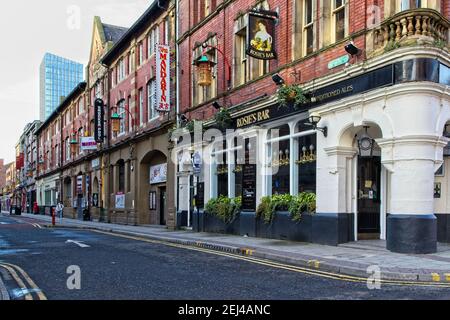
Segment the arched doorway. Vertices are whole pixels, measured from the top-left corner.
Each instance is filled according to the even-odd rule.
[[[139,186],[140,186],[138,193],[139,195],[138,202],[139,216],[141,224],[166,225],[167,217],[167,191],[166,187],[167,177],[167,158],[165,154],[158,150],[152,150],[145,155],[140,162]]]
[[[352,126],[346,129],[340,140],[340,145],[350,147],[356,152],[351,164],[352,170],[350,182],[351,198],[353,203],[354,213],[354,228],[355,240],[385,239],[386,235],[388,171],[382,166],[382,154],[381,149],[377,143],[377,139],[382,139],[383,135],[379,126],[373,123],[367,123],[361,126]]]
[[[65,207],[72,207],[72,181],[71,177],[66,177],[63,182],[63,193],[64,191],[63,199],[63,203]]]

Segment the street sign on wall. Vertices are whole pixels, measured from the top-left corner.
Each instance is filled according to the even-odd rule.
[[[156,60],[156,105],[155,109],[159,112],[170,112],[170,73],[170,47],[166,45],[157,45]]]

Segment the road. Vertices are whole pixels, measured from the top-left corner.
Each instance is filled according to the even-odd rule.
[[[204,250],[92,231],[69,229],[52,229],[44,228],[36,221],[22,217],[0,216],[0,274],[12,300],[32,299],[67,300],[151,300],[287,300],[336,299],[450,299],[450,288],[387,285],[383,284],[380,290],[369,290],[366,283],[353,282],[331,279],[317,275],[279,268],[252,261],[245,258],[221,253],[208,252]],[[31,291],[20,290],[21,286],[7,270],[8,266]],[[76,278],[78,269],[80,277]],[[31,280],[34,286],[27,281]]]

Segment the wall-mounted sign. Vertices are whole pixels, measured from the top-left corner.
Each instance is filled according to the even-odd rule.
[[[165,45],[157,45],[156,60],[156,105],[155,109],[159,112],[170,112],[170,61],[170,47]]]
[[[83,192],[83,176],[77,176],[77,192],[78,194],[82,194]]]
[[[192,160],[193,166],[193,173],[197,175],[201,173],[201,171],[203,164],[202,156],[200,152],[196,152],[193,156]]]
[[[256,165],[252,164],[243,165],[243,169],[242,174],[243,175],[242,182],[243,191],[242,198],[242,210],[247,211],[256,211],[256,190],[257,172]]]
[[[80,146],[81,144],[81,150],[84,151],[97,150],[97,143],[94,137],[83,137],[82,136]]]
[[[258,59],[267,60],[277,59],[277,55],[275,51],[275,21],[276,17],[265,13],[250,11],[248,15],[247,32],[247,55]]]
[[[104,103],[102,99],[96,99],[94,104],[95,122],[95,128],[94,133],[95,141],[98,143],[103,143],[104,141]]]
[[[92,161],[91,163],[92,169],[96,169],[100,167],[100,160],[101,159],[97,158],[93,160]]]
[[[121,193],[117,193],[115,197],[115,208],[118,209],[125,209],[125,194]]]
[[[165,183],[167,180],[167,163],[150,167],[150,184],[154,184]]]
[[[92,196],[92,206],[95,207],[99,207],[99,195],[98,193],[94,193]]]
[[[328,69],[332,69],[345,64],[349,62],[350,58],[349,55],[343,55],[345,56],[338,57],[338,58],[331,61],[330,61],[328,65]]]

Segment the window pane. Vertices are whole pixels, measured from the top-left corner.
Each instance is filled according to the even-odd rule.
[[[303,137],[299,138],[299,155],[298,159],[299,171],[299,192],[316,192],[316,165],[317,135],[310,135]]]
[[[336,13],[336,27],[335,25],[336,31],[336,41],[342,40],[345,36],[345,11],[346,10],[342,9],[337,12]]]
[[[312,7],[312,0],[306,0],[305,5],[305,24],[308,24],[312,22],[312,16],[313,12]]]
[[[291,152],[290,147],[290,140],[285,140],[278,143],[279,147],[277,153],[276,148],[272,148],[272,163],[273,169],[275,173],[272,177],[272,194],[290,194],[290,156]]]
[[[308,27],[307,26],[306,33],[306,54],[311,54],[313,51],[313,29],[312,25]]]

